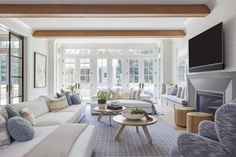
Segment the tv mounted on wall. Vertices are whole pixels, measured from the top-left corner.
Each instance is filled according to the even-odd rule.
[[[223,23],[219,23],[219,24],[215,26],[196,36],[189,40],[189,72],[197,72],[206,71],[219,70],[223,70],[224,68],[224,62],[223,41]]]

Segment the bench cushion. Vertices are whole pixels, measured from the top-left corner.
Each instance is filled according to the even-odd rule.
[[[177,103],[182,105],[186,105],[187,104],[186,100],[182,99],[172,95],[162,94],[161,97],[169,100]]]

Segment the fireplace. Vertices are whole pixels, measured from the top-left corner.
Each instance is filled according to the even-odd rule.
[[[203,112],[210,113],[214,115],[217,109],[218,108],[225,103],[224,97],[224,93],[223,92],[209,91],[203,91],[197,90],[196,93],[196,108],[198,112]]]

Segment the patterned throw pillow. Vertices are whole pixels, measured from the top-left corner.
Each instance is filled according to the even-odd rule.
[[[4,149],[11,144],[11,141],[10,136],[7,130],[7,128],[6,121],[4,117],[0,115],[0,149]]]
[[[160,94],[165,94],[166,92],[166,85],[164,84],[162,84],[160,90]]]
[[[72,95],[71,96],[70,95],[71,99],[73,105],[81,104],[81,98],[77,95]]]
[[[59,99],[53,99],[55,100],[50,99],[48,105],[50,112],[56,112],[68,107],[68,103],[66,97],[63,97]]]
[[[5,106],[0,106],[0,115],[3,116],[7,121],[8,117],[8,114],[6,110]]]
[[[20,115],[11,105],[7,105],[5,106],[8,116],[9,119],[13,117],[20,117]]]
[[[179,87],[176,95],[179,99],[180,98],[182,90],[182,87]]]
[[[14,118],[10,118],[7,122],[7,126],[9,133],[13,139],[20,142],[27,141],[31,140],[34,136],[34,130],[30,123],[28,121],[21,117],[12,117]]]
[[[29,107],[23,107],[20,111],[20,115],[27,120],[28,120],[31,125],[35,125],[36,121],[36,119],[34,115],[30,110]]]

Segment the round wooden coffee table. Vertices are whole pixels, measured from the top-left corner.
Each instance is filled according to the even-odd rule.
[[[149,132],[147,128],[147,125],[151,125],[157,122],[157,118],[153,117],[155,116],[149,116],[154,119],[151,121],[146,120],[146,118],[143,118],[139,120],[129,120],[125,118],[125,117],[121,115],[116,115],[118,116],[114,116],[113,119],[116,123],[121,124],[121,125],[118,130],[115,136],[115,139],[119,140],[120,136],[123,131],[126,125],[127,126],[136,126],[136,130],[138,133],[138,127],[141,126],[144,132],[144,133],[150,144],[152,144],[152,139]]]
[[[104,114],[108,114],[109,115],[110,127],[111,125],[111,118],[113,114],[117,114],[127,109],[125,108],[127,107],[122,106],[122,109],[116,110],[112,110],[105,108],[107,107],[103,108],[95,107],[94,110],[98,112],[100,112],[100,114],[97,119],[99,122],[101,119],[101,118]]]

